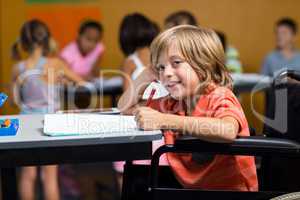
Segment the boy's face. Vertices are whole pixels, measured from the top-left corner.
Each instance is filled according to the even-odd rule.
[[[93,28],[88,28],[80,35],[79,36],[78,41],[79,47],[83,55],[85,55],[93,51],[97,44],[100,40],[101,38],[101,34],[97,29]]]
[[[192,96],[196,93],[198,88],[200,84],[200,80],[197,74],[189,63],[187,63],[182,55],[176,45],[171,45],[168,51],[162,53],[159,58],[157,67],[159,71],[159,78],[170,94],[174,98],[178,100],[181,99],[185,99]]]
[[[294,44],[295,40],[295,33],[289,27],[284,25],[281,25],[277,27],[275,31],[276,37],[276,46],[281,49],[287,47],[288,47]]]

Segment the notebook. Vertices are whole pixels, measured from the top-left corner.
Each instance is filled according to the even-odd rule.
[[[110,115],[88,114],[46,114],[44,118],[44,134],[51,136],[88,135],[103,134],[101,135],[120,133],[125,134],[129,134],[135,131],[138,132],[138,131],[142,134],[143,132],[139,130],[133,116],[115,115]]]

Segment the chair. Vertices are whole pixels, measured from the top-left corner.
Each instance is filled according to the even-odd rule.
[[[286,191],[270,191],[248,192],[226,191],[205,191],[201,190],[177,188],[163,187],[159,187],[159,167],[158,163],[161,155],[168,152],[177,153],[190,153],[213,154],[243,155],[264,156],[269,156],[300,157],[300,144],[290,140],[274,138],[269,138],[261,136],[259,137],[252,136],[250,137],[243,137],[237,138],[234,142],[229,144],[211,143],[202,141],[194,138],[190,138],[177,140],[174,145],[165,145],[159,148],[154,154],[152,159],[149,191],[148,195],[154,200],[169,198],[174,200],[186,198],[184,199],[218,199],[227,200],[242,199],[248,200],[268,199],[287,193]]]

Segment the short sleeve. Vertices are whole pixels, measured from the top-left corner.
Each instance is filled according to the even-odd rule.
[[[74,51],[75,46],[74,48],[75,44],[73,43],[71,43],[64,48],[62,50],[60,53],[60,58],[61,58],[66,62],[69,64],[71,63],[72,57],[76,56],[75,49]]]
[[[153,99],[149,105],[149,107],[155,110],[160,111],[161,111],[161,99]]]
[[[227,95],[223,95],[214,99],[213,106],[213,112],[211,117],[218,118],[231,117],[235,119],[236,119],[239,124],[240,128],[240,131],[245,128],[248,127],[247,121],[241,106],[238,100],[231,91],[224,93]]]

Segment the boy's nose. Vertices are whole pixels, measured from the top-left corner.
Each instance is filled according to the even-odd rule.
[[[174,70],[170,64],[169,64],[165,66],[164,75],[165,78],[168,78],[173,76],[174,74]]]

